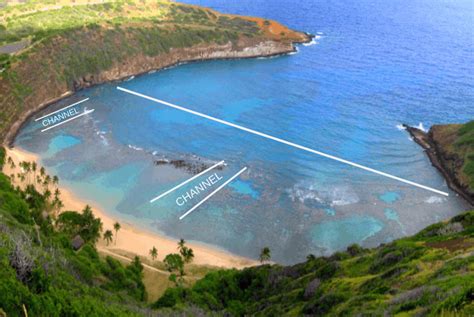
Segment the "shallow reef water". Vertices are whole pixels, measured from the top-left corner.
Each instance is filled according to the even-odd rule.
[[[96,109],[93,113],[42,133],[40,123],[32,119],[23,127],[14,144],[40,155],[44,165],[80,196],[94,201],[116,217],[172,237],[212,244],[244,256],[257,257],[262,246],[270,246],[274,261],[294,263],[305,258],[307,254],[328,254],[354,243],[370,246],[412,233],[439,219],[448,218],[467,208],[466,204],[451,191],[417,144],[410,140],[406,131],[396,128],[402,123],[429,126],[436,123],[464,122],[474,117],[473,42],[472,10],[468,1],[409,1],[380,2],[376,1],[237,1],[188,1],[226,12],[266,17],[319,36],[314,45],[298,46],[298,53],[274,58],[214,61],[187,64],[141,76],[119,83],[111,83],[83,90],[43,110],[38,117],[87,97],[88,101],[79,105],[77,110]],[[450,193],[448,198],[221,125],[117,90],[117,85],[164,100],[368,166]],[[237,180],[224,188],[183,220],[178,218],[210,192],[204,193],[180,207],[175,200],[208,176],[203,176],[152,204],[151,199],[194,175],[187,170],[167,164],[156,164],[157,159],[165,162],[175,160],[208,166],[225,159],[226,166],[216,172],[225,181],[244,167],[249,167]]]

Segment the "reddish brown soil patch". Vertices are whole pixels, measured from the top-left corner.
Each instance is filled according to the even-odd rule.
[[[466,250],[470,248],[474,247],[474,241],[470,239],[460,238],[456,238],[449,240],[445,241],[433,242],[428,242],[427,241],[426,246],[434,248],[441,248],[446,249],[452,252],[459,250]]]

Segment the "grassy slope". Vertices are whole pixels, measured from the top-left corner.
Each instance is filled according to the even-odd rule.
[[[474,120],[464,124],[436,125],[431,128],[430,135],[437,144],[443,153],[447,167],[451,171],[455,174],[462,185],[468,188],[474,196]]]
[[[73,251],[69,237],[65,234],[52,230],[50,219],[41,216],[44,205],[43,197],[37,195],[27,196],[24,192],[14,189],[5,175],[0,172],[0,316],[4,311],[9,316],[24,316],[24,309],[32,316],[98,316],[105,315],[128,316],[141,315],[148,310],[142,300],[143,296],[140,275],[130,267],[125,267],[111,258],[101,260],[93,244],[87,244],[78,252]],[[3,147],[0,152],[0,161],[3,161]]]
[[[276,265],[267,265],[241,270],[224,270],[211,273],[197,283],[190,289],[169,289],[155,305],[166,311],[168,306],[186,311],[190,305],[221,313],[228,312],[234,315],[287,316],[314,315],[351,316],[359,314],[381,316],[385,315],[406,316],[442,315],[449,316],[466,316],[474,314],[474,210],[456,217],[447,222],[432,225],[414,236],[398,240],[374,249],[362,249],[356,246],[349,247],[347,252],[337,253],[328,258],[313,258],[303,263],[287,267]]]
[[[275,22],[261,19],[224,15],[209,9],[164,1],[146,0],[117,0],[99,4],[77,5],[69,1],[53,1],[31,1],[23,5],[8,6],[0,10],[0,45],[21,41],[29,41],[30,45],[16,54],[0,54],[0,137],[4,137],[7,131],[23,112],[49,99],[58,97],[66,91],[77,89],[76,83],[84,78],[95,78],[104,71],[123,66],[131,57],[155,57],[169,52],[171,48],[191,47],[200,44],[235,44],[244,39],[257,42],[262,39],[269,39],[285,43],[304,40],[304,36],[288,29]]]
[[[143,282],[145,285],[147,292],[147,302],[150,303],[154,302],[164,294],[167,288],[174,286],[175,284],[169,280],[169,274],[166,270],[166,266],[163,262],[156,260],[152,261],[149,257],[140,257],[141,262],[145,265],[144,271]],[[185,265],[184,285],[190,287],[198,280],[204,277],[205,275],[218,269],[217,267],[202,265],[196,265],[192,263]],[[115,258],[125,265],[130,263],[135,256],[135,254],[121,250],[115,250],[113,251],[120,256]],[[104,253],[99,250],[99,252],[104,258],[111,253]],[[149,267],[155,268],[156,270],[150,269]],[[123,257],[127,257],[126,261]]]

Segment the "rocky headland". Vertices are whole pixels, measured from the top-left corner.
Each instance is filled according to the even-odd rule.
[[[470,165],[473,159],[474,151],[472,144],[473,126],[474,121],[465,124],[433,125],[427,133],[422,130],[415,127],[404,125],[408,133],[412,136],[413,140],[423,148],[428,156],[433,166],[437,168],[444,177],[449,187],[472,205],[474,205],[474,199],[473,176],[470,171]]]
[[[30,27],[30,33],[24,34],[24,28],[12,29],[5,28],[4,32],[14,40],[17,33],[19,38],[34,37],[29,48],[3,58],[0,68],[0,136],[4,144],[10,145],[23,123],[32,115],[46,106],[87,87],[128,77],[186,62],[216,59],[247,58],[271,56],[295,51],[294,43],[311,42],[311,36],[305,33],[293,31],[275,21],[256,18],[222,14],[210,9],[176,3],[159,2],[145,2],[148,16],[143,13],[143,4],[112,7],[100,7],[102,15],[91,22],[78,23],[73,19],[61,29],[44,30],[38,31]],[[43,11],[25,14],[25,25],[30,25],[32,19],[37,19],[44,25],[50,23],[51,17],[47,20],[42,17]],[[64,19],[64,11],[67,7],[47,11]],[[5,11],[0,17],[0,22],[9,20],[11,12]],[[21,26],[23,15],[16,15],[17,23]],[[137,11],[144,16],[137,19]],[[82,6],[76,6],[75,10],[82,10]],[[97,5],[84,6],[89,9]]]

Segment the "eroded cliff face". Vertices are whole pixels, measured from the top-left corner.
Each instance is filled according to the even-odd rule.
[[[58,37],[48,43],[39,45],[24,59],[14,65],[7,76],[0,78],[0,108],[2,112],[0,135],[5,144],[10,144],[26,119],[42,108],[83,88],[140,74],[185,62],[216,59],[247,58],[276,55],[295,51],[294,43],[308,42],[312,38],[304,33],[294,32],[274,22],[281,35],[273,33],[267,29],[258,36],[239,36],[237,40],[222,43],[210,42],[181,47],[171,47],[158,54],[151,54],[145,50],[137,49],[137,40],[132,33],[108,33],[103,30],[88,30],[79,31],[68,37]]]
[[[74,83],[75,90],[106,82],[121,79],[134,75],[145,73],[154,70],[185,62],[200,61],[216,59],[227,59],[246,58],[263,57],[270,56],[292,52],[295,50],[293,44],[289,43],[278,42],[270,40],[255,40],[246,39],[240,40],[238,46],[234,46],[231,42],[223,45],[215,44],[198,45],[187,48],[172,48],[169,53],[161,54],[153,57],[142,54],[131,56],[121,63],[115,65],[111,69],[103,71],[98,74],[92,74],[79,78]]]

